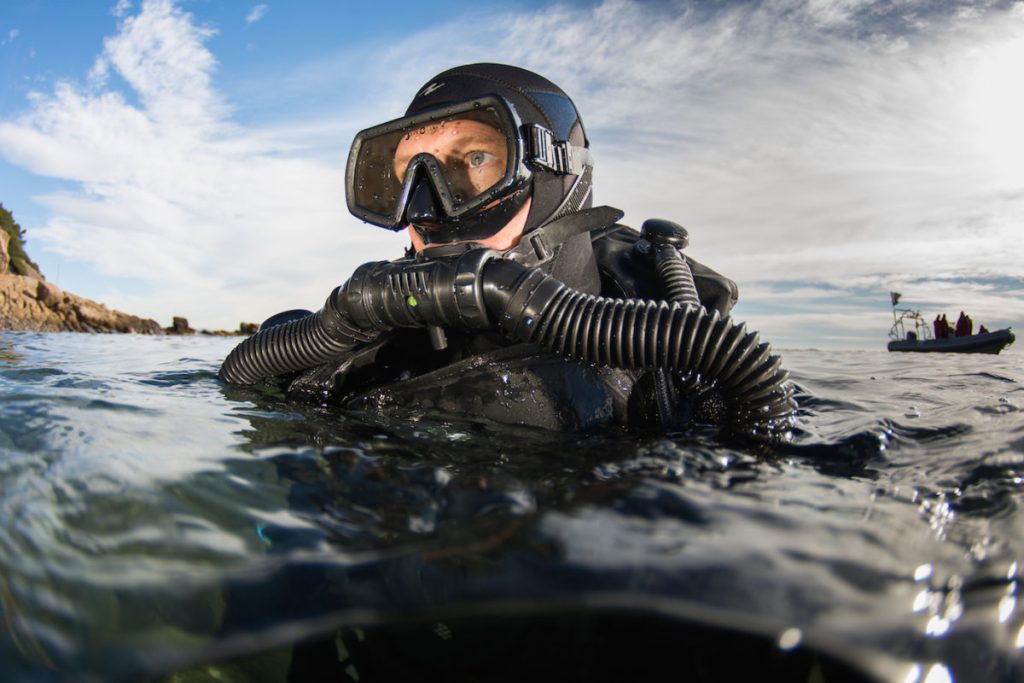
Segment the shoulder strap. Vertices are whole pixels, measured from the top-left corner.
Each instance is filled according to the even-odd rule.
[[[625,214],[617,208],[601,206],[569,214],[535,230],[525,234],[518,245],[505,253],[506,258],[526,265],[537,266],[547,262],[556,255],[560,246],[575,235],[607,227],[616,223]]]

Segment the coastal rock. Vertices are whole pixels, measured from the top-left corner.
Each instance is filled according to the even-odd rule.
[[[31,264],[27,263],[23,263],[21,267],[24,271],[23,276],[33,279],[41,281],[45,280],[44,276],[35,268]]]
[[[0,329],[11,329],[37,331],[126,332],[146,334],[163,334],[163,330],[157,322],[109,309],[104,305],[62,290],[53,283],[48,282],[24,249],[24,231],[14,219],[13,215],[0,203]]]
[[[111,332],[150,334],[164,334],[161,326],[154,320],[141,318],[108,308],[104,305],[62,290],[41,277],[33,277],[4,272],[0,276],[0,329],[13,329],[43,331]],[[5,235],[0,234],[0,244],[6,245]],[[0,261],[4,261],[7,253],[5,249]]]
[[[40,281],[37,286],[36,299],[45,306],[52,310],[56,310],[64,300],[64,293],[57,287],[51,283],[44,281]]]
[[[205,329],[201,330],[201,334],[209,336],[250,336],[258,331],[260,324],[242,321],[237,330],[211,330]]]
[[[164,330],[165,334],[178,335],[186,335],[195,334],[196,330],[190,327],[187,318],[179,316],[174,316],[172,320],[172,326]]]

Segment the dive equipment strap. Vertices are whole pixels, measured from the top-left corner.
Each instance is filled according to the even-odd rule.
[[[560,175],[582,175],[585,168],[594,166],[593,156],[588,148],[571,144],[565,141],[558,141],[550,130],[538,124],[528,124],[523,127],[528,134],[528,139],[530,151],[528,161],[536,165]]]
[[[622,218],[624,214],[621,210],[607,206],[601,206],[569,214],[531,232],[524,234],[519,244],[505,254],[507,258],[516,262],[536,267],[552,259],[558,252],[559,247],[575,235],[597,229],[602,229],[614,224]]]

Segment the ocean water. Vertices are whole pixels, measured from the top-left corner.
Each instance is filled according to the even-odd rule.
[[[728,680],[744,667],[801,681],[1024,681],[1024,386],[1024,355],[976,356],[893,354],[880,351],[778,350],[799,389],[800,415],[791,443],[770,448],[721,441],[712,429],[679,434],[563,435],[412,415],[401,420],[288,402],[270,389],[236,389],[219,384],[215,370],[237,339],[0,332],[0,681],[249,681],[315,680],[309,673],[337,665],[350,680],[390,679],[387,667],[418,673],[403,680],[513,679],[534,666],[567,680],[640,679],[647,663],[669,664],[696,680]]]

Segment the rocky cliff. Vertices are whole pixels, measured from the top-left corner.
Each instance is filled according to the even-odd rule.
[[[119,332],[130,332],[148,334],[164,334],[164,329],[154,320],[141,318],[110,309],[104,305],[62,290],[48,281],[33,268],[26,268],[27,274],[17,274],[10,270],[10,254],[8,248],[11,238],[6,232],[0,231],[0,329],[16,329],[42,331]]]

